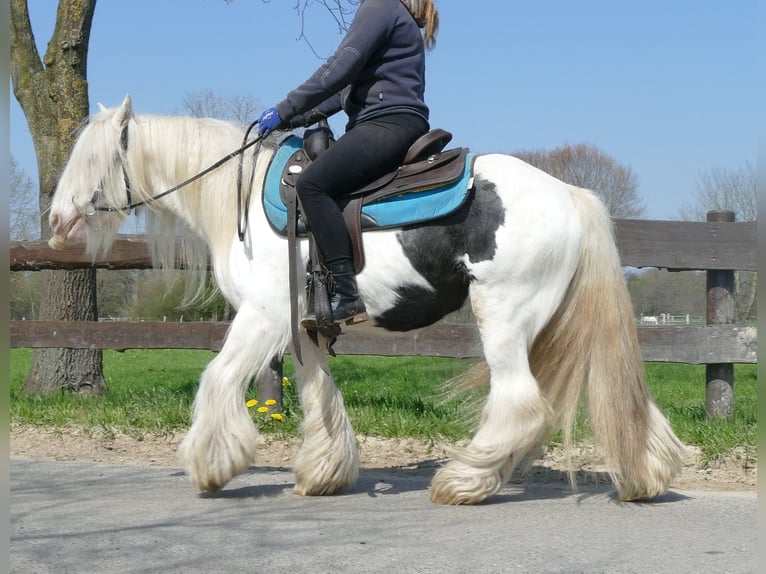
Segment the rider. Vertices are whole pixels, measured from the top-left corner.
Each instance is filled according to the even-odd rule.
[[[434,47],[439,19],[433,0],[361,0],[351,26],[335,52],[306,82],[287,94],[285,99],[263,112],[259,120],[259,132],[263,137],[275,129],[308,126],[343,109],[349,117],[345,133],[333,145],[314,160],[297,180],[296,188],[304,214],[334,280],[334,288],[331,292],[331,308],[334,322],[360,322],[367,318],[365,305],[358,294],[350,239],[343,217],[336,200],[391,171],[401,164],[408,149],[415,140],[429,130],[429,110],[424,101],[425,81],[425,49]]]

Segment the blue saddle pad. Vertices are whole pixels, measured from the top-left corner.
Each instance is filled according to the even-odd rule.
[[[447,185],[432,189],[418,191],[406,192],[365,205],[362,209],[362,213],[376,222],[378,228],[397,227],[436,219],[450,214],[464,203],[472,186],[472,176],[473,154],[468,153],[462,177]],[[266,215],[272,227],[281,234],[285,234],[287,227],[287,208],[281,198],[279,191],[281,176],[288,161],[296,151],[302,148],[302,138],[292,135],[282,141],[273,158],[267,172],[263,193],[263,204]]]

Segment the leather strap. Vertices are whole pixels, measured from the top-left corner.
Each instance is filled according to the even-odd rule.
[[[291,334],[295,359],[302,365],[302,357],[299,333],[298,300],[298,290],[300,283],[298,275],[300,267],[298,263],[299,253],[299,245],[296,232],[297,224],[297,194],[293,191],[287,199],[286,204],[288,215],[287,228],[289,279],[290,313],[291,329]]]
[[[362,215],[363,197],[359,196],[352,199],[345,206],[342,212],[351,241],[355,272],[357,275],[362,271],[365,265],[365,257],[362,233]]]

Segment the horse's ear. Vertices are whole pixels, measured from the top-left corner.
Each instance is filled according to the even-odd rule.
[[[127,125],[132,116],[132,103],[130,95],[126,95],[124,100],[118,109],[113,119],[116,129],[122,129]]]
[[[106,111],[107,108],[101,103],[99,102],[98,101],[97,105],[100,112]]]

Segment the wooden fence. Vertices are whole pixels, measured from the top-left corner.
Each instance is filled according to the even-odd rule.
[[[615,231],[623,266],[656,267],[674,270],[706,270],[708,277],[708,309],[706,325],[638,327],[643,358],[648,361],[675,362],[707,365],[708,413],[729,417],[733,410],[733,363],[757,363],[756,327],[732,324],[734,318],[725,310],[733,308],[733,270],[756,270],[756,222],[735,223],[731,212],[710,212],[707,222],[683,222],[632,220],[615,220]],[[56,348],[124,349],[179,348],[220,350],[228,326],[226,322],[189,322],[177,323],[155,322],[54,322],[13,320],[10,325],[11,347]],[[444,356],[461,358],[482,357],[479,336],[475,325],[441,322],[428,328],[408,333],[386,333],[363,324],[353,329],[353,336],[341,337],[334,348],[339,354]],[[107,258],[92,261],[84,255],[82,246],[72,246],[60,251],[52,251],[44,241],[11,242],[10,271],[33,271],[47,269],[72,269],[90,267],[115,270],[151,268],[151,264],[145,243],[140,236],[120,236]],[[272,380],[282,380],[274,374]]]

